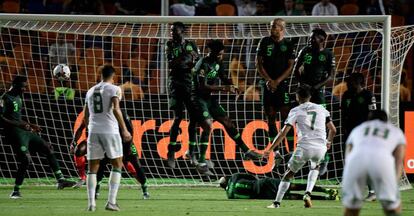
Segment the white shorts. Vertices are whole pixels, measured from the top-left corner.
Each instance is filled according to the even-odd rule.
[[[108,158],[113,159],[118,158],[123,156],[122,142],[121,138],[119,134],[106,134],[90,133],[87,140],[87,159],[90,160],[95,160],[102,159],[105,157],[105,153]]]
[[[327,148],[325,147],[309,147],[305,148],[300,146],[298,146],[294,152],[288,163],[288,165],[289,169],[295,173],[298,172],[309,160],[311,163],[311,169],[314,169],[324,158]]]
[[[389,210],[397,208],[400,204],[400,195],[398,185],[396,178],[395,163],[393,157],[375,156],[371,156],[367,154],[351,157],[347,158],[343,173],[342,186],[342,202],[345,207],[351,209],[360,209],[362,206],[367,185],[369,182],[375,191],[377,198],[382,204],[385,209]]]

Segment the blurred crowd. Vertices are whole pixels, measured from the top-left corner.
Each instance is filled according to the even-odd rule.
[[[403,16],[406,24],[414,24],[414,19],[413,10],[414,4],[410,4],[410,0],[281,0],[277,1],[267,0],[169,0],[169,15],[190,16],[200,16],[205,15],[209,16],[220,15],[250,16],[273,15],[371,15],[388,14]],[[84,14],[107,15],[161,15],[161,0],[145,1],[121,0],[2,0],[0,6],[0,11],[8,13],[36,13],[59,14]]]

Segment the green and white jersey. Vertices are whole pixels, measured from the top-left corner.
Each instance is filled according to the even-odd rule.
[[[84,102],[88,105],[89,117],[89,122],[88,129],[89,133],[108,134],[119,134],[118,122],[115,117],[113,113],[112,98],[117,96],[121,101],[122,96],[120,87],[106,82],[101,82],[89,89],[86,95],[86,102]]]
[[[356,127],[351,133],[346,142],[347,145],[352,144],[352,150],[347,158],[358,157],[362,155],[365,157],[367,153],[378,155],[378,158],[384,159],[389,158],[393,161],[393,153],[397,146],[401,144],[404,145],[406,144],[406,139],[403,133],[400,128],[396,127],[390,123],[377,120],[371,120],[363,123]]]
[[[326,148],[326,124],[331,121],[330,117],[330,113],[321,105],[310,102],[306,102],[297,106],[290,111],[286,120],[285,123],[292,126],[296,126],[298,138],[298,146],[304,147],[311,146],[318,147],[322,147]]]

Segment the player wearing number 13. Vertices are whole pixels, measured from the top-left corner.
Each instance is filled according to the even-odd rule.
[[[301,85],[297,90],[296,95],[296,100],[298,101],[299,105],[291,110],[283,128],[276,138],[269,150],[264,151],[266,158],[274,148],[278,146],[285,137],[289,130],[296,124],[296,127],[298,136],[297,147],[288,163],[288,169],[285,173],[279,186],[276,198],[273,204],[267,207],[270,208],[279,208],[281,200],[288,189],[290,185],[290,181],[299,170],[309,161],[311,162],[306,191],[303,199],[305,203],[305,207],[311,207],[311,193],[315,185],[319,172],[319,165],[331,143],[336,133],[336,129],[330,118],[329,112],[321,105],[310,102],[311,95],[309,86],[305,85]],[[329,129],[328,138],[326,138],[326,127]]]
[[[102,81],[88,90],[84,110],[85,115],[84,119],[85,123],[88,127],[89,136],[87,142],[87,157],[89,166],[89,170],[87,178],[88,204],[88,211],[95,211],[96,206],[95,199],[95,190],[97,182],[96,178],[96,174],[99,168],[100,160],[106,156],[111,159],[112,168],[109,181],[109,195],[106,210],[119,211],[119,208],[116,202],[117,193],[121,178],[122,158],[123,155],[122,144],[119,128],[120,127],[122,136],[126,142],[131,140],[131,135],[128,131],[119,106],[119,101],[122,99],[120,87],[113,85],[113,79],[115,71],[113,67],[109,65],[100,66]]]
[[[386,215],[392,215],[396,216],[401,214],[400,197],[398,186],[398,182],[402,174],[406,141],[402,130],[387,122],[387,117],[386,112],[379,110],[369,112],[368,120],[355,128],[349,136],[346,142],[346,157],[342,185],[343,197],[342,201],[345,208],[345,216],[358,215],[364,200],[364,191],[367,184],[370,183],[376,193],[378,201],[380,200]]]

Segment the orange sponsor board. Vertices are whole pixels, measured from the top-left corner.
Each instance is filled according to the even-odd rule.
[[[158,128],[156,124],[156,120],[149,120],[145,121],[137,120],[131,120],[134,129],[133,134],[133,141],[136,147],[139,157],[142,157],[142,143],[145,138],[145,133],[149,131],[153,131],[157,130],[158,133],[164,136],[156,141],[158,156],[164,159],[167,159],[168,146],[170,139],[169,134],[173,121],[174,120],[169,120],[162,122]],[[250,149],[263,153],[263,150],[257,150],[253,143],[256,130],[263,130],[267,131],[268,129],[267,123],[261,120],[253,120],[244,126],[241,136],[243,140]],[[225,160],[235,160],[237,149],[236,144],[230,136],[226,132],[223,125],[217,122],[213,122],[213,130],[221,130],[223,133],[223,140],[224,150],[223,154]],[[272,172],[274,156],[272,151],[266,164],[258,165],[250,161],[243,161],[243,165],[246,170],[252,173],[261,174]],[[177,142],[180,142],[182,145],[181,149],[175,154],[175,158],[183,157],[188,148],[188,121],[182,121],[180,125],[182,133],[177,138]],[[82,112],[78,117],[75,123],[75,129],[78,128],[83,119]],[[211,145],[207,148],[206,159],[210,158]],[[86,139],[85,132],[80,139]],[[285,148],[288,149],[286,141],[285,143]],[[271,146],[269,141],[267,148]],[[210,137],[210,142],[211,144],[211,135]]]
[[[406,173],[414,173],[414,111],[407,111],[405,112],[404,121],[404,128],[406,139],[407,139],[406,154],[404,162],[405,168]]]

